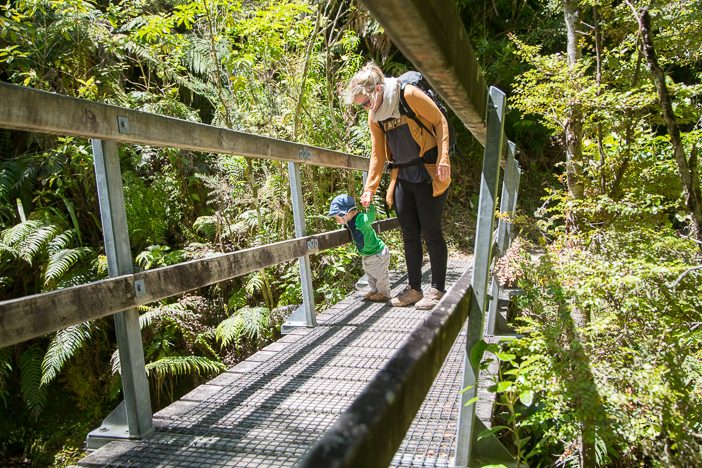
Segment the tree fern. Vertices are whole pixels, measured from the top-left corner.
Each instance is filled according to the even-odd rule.
[[[168,376],[194,375],[205,375],[218,373],[226,370],[226,366],[222,363],[210,359],[202,356],[169,356],[147,364],[146,369],[147,375],[159,379],[163,379]]]
[[[23,241],[20,247],[21,256],[30,263],[47,245],[54,236],[59,232],[59,228],[54,225],[42,225],[28,235]]]
[[[54,225],[48,225],[36,220],[27,220],[1,232],[0,237],[3,243],[16,249],[22,259],[31,264],[35,258],[59,232],[59,228]]]
[[[63,249],[55,252],[50,255],[44,275],[44,286],[48,287],[61,281],[68,272],[76,265],[91,258],[94,254],[93,250],[88,247],[80,247],[71,249]]]
[[[17,224],[7,229],[3,230],[0,234],[0,238],[3,243],[14,248],[20,245],[23,240],[30,235],[30,233],[38,229],[38,228],[44,224],[37,220],[31,220]]]
[[[42,352],[38,345],[33,345],[23,351],[20,356],[20,370],[21,374],[20,383],[21,392],[23,400],[33,416],[38,417],[46,405],[47,397],[46,388],[41,384],[42,376]]]
[[[59,331],[53,336],[43,360],[42,365],[42,372],[41,385],[47,385],[54,380],[67,361],[82,347],[85,342],[91,338],[91,326],[89,322],[84,322]]]
[[[258,340],[264,336],[269,332],[270,322],[270,312],[267,308],[261,307],[251,307],[247,306],[238,310],[235,314],[221,322],[215,330],[216,339],[220,342],[223,348],[233,343],[236,347],[240,347],[244,338],[254,341]]]

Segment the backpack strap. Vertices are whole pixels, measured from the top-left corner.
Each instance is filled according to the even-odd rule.
[[[423,129],[432,135],[436,141],[436,134],[432,131],[418,118],[416,114],[409,105],[404,95],[406,83],[401,83],[400,104],[400,111],[401,115],[405,115],[411,119]]]

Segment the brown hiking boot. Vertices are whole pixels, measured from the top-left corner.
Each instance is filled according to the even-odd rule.
[[[363,300],[372,300],[370,299],[373,295],[377,294],[377,291],[370,291],[363,295]]]
[[[423,295],[422,291],[413,289],[408,285],[399,295],[391,299],[391,305],[395,307],[403,307],[410,306],[416,303],[422,299]]]
[[[376,292],[368,297],[368,300],[376,302],[386,302],[391,299],[390,298],[387,294]]]
[[[435,288],[431,288],[427,294],[420,301],[416,303],[415,308],[421,310],[426,310],[433,309],[437,304],[442,297],[443,297],[444,293]]]

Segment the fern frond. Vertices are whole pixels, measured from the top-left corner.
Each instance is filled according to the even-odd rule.
[[[17,247],[27,237],[34,231],[38,229],[43,225],[39,220],[27,220],[27,221],[17,224],[1,232],[0,237],[3,243],[13,247]]]
[[[115,350],[112,354],[110,361],[111,365],[111,369],[112,375],[116,375],[121,374],[121,363],[120,358],[119,351],[120,350],[116,349]]]
[[[19,251],[11,246],[1,241],[0,242],[0,257],[5,256],[5,257],[9,257],[13,259],[18,259],[20,255]]]
[[[209,44],[205,42],[205,41],[194,36],[190,36],[191,38],[190,42],[185,51],[184,61],[189,70],[194,73],[199,75],[207,73],[213,68],[213,65],[209,48]]]
[[[238,310],[235,314],[221,322],[217,327],[215,331],[215,336],[223,348],[233,343],[236,347],[240,346],[243,338],[247,338],[251,340],[257,340],[265,334],[270,324],[270,311],[264,307],[250,307],[246,306]]]
[[[139,316],[140,329],[148,328],[154,320],[156,318],[162,313],[158,308],[149,308],[149,310]]]
[[[34,258],[56,235],[59,231],[58,227],[54,225],[45,225],[41,221],[33,220],[27,220],[3,231],[0,236],[4,244],[14,247],[19,253],[20,257],[31,264]]]
[[[55,379],[67,361],[82,347],[85,342],[91,338],[91,326],[89,322],[85,322],[57,331],[50,343],[42,363],[42,373],[41,384],[45,386]]]
[[[55,289],[61,289],[75,286],[89,283],[96,280],[94,273],[88,268],[81,268],[76,271],[75,269],[70,272],[59,281],[56,284]]]
[[[4,348],[0,348],[0,399],[2,399],[3,404],[7,409],[7,401],[6,397],[9,396],[8,383],[9,376],[11,375],[13,369],[12,364],[12,358],[13,354],[10,347],[6,347]]]
[[[23,242],[20,250],[24,259],[29,261],[39,254],[56,235],[59,231],[58,227],[54,225],[44,225],[29,235]]]
[[[169,375],[172,376],[189,375],[193,374],[198,375],[205,375],[218,373],[226,370],[226,366],[222,363],[207,358],[202,356],[169,356],[147,364],[146,369],[147,375],[152,376],[158,379],[162,379]]]
[[[61,233],[56,236],[48,243],[47,247],[47,251],[49,254],[53,254],[63,249],[66,249],[73,245],[73,242],[76,238],[76,231],[72,228]]]
[[[164,317],[185,322],[195,320],[197,319],[197,314],[187,308],[187,305],[181,302],[175,302],[177,303],[168,304],[152,307],[147,306],[141,310],[146,311],[139,316],[140,326],[142,329],[151,325],[154,321]]]
[[[22,352],[20,356],[20,373],[21,371],[20,384],[21,392],[23,400],[33,416],[38,417],[46,405],[47,397],[46,388],[41,385],[42,371],[42,351],[37,345],[33,345]]]
[[[0,162],[0,200],[7,202],[12,199],[12,195],[15,191],[21,179],[24,168],[20,161],[14,160],[8,160]]]
[[[44,287],[48,286],[52,283],[59,282],[67,273],[73,267],[83,261],[90,258],[93,254],[92,248],[86,247],[79,247],[72,249],[62,249],[50,255],[44,276]]]
[[[213,238],[216,232],[217,220],[216,216],[199,216],[195,221],[193,225],[193,229],[198,233],[208,238]]]
[[[265,286],[265,283],[262,275],[260,272],[256,272],[251,274],[245,286],[245,289],[248,295],[252,295],[258,292],[262,291]]]

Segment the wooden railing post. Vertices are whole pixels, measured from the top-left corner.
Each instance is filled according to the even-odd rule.
[[[312,327],[316,326],[314,291],[312,284],[312,278],[309,255],[299,257],[300,276],[302,291],[302,305],[291,314],[282,326],[281,331],[284,334],[298,327]],[[288,169],[291,193],[295,234],[297,238],[306,236],[306,229],[304,211],[304,203],[301,186],[299,165],[291,161],[288,164]],[[313,250],[319,247],[314,245],[308,245],[309,250]],[[308,241],[308,244],[317,242],[316,238]]]
[[[124,401],[104,420],[102,426],[88,434],[87,443],[89,449],[98,448],[111,440],[120,439],[136,439],[145,437],[154,431],[148,381],[145,370],[145,361],[138,313],[136,308],[114,314],[115,329],[120,359],[122,384]],[[130,247],[117,144],[109,141],[92,140],[93,154],[105,249],[108,262],[108,273],[112,277],[133,273],[132,258]],[[144,294],[144,282],[135,284],[134,296]]]
[[[467,467],[470,460],[474,434],[475,403],[465,407],[467,402],[477,395],[479,364],[470,362],[472,348],[483,339],[483,324],[487,301],[487,290],[491,256],[499,174],[499,164],[504,138],[505,93],[494,87],[490,87],[488,95],[486,143],[484,153],[480,190],[479,205],[474,252],[474,260],[472,282],[472,298],[467,326],[466,346],[464,356],[463,387],[469,389],[462,393],[457,432],[457,443],[455,467]]]
[[[512,216],[516,207],[519,186],[520,174],[519,165],[515,158],[516,147],[514,143],[508,141],[508,150],[504,173],[500,204],[500,212],[508,216]],[[498,306],[500,290],[499,280],[493,270],[490,291],[490,298],[488,312],[487,334],[504,336],[509,335],[514,335],[514,331],[508,327],[504,318],[498,314]],[[496,249],[493,265],[496,265],[497,261],[505,255],[512,241],[512,222],[501,218],[498,222]]]

